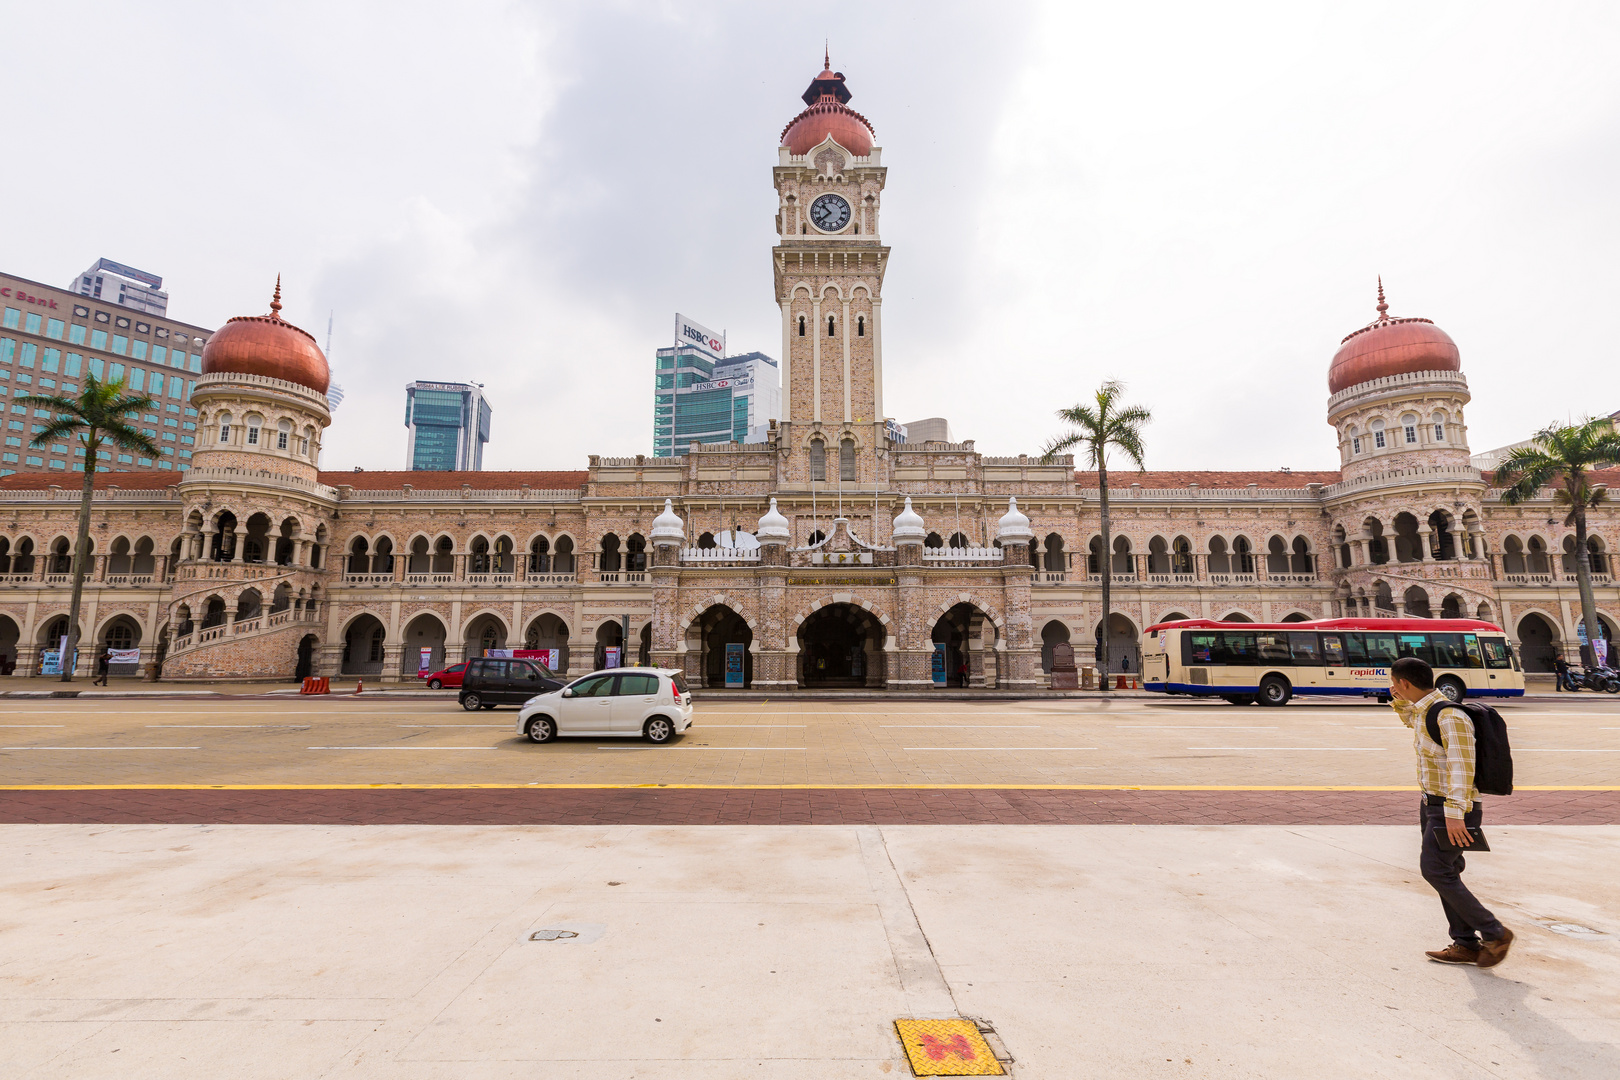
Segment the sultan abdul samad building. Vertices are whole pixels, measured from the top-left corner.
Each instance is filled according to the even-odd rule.
[[[772,178],[780,199],[770,268],[781,317],[785,414],[765,444],[695,445],[673,459],[596,457],[580,472],[321,472],[317,467],[327,412],[328,364],[311,336],[272,313],[235,318],[209,338],[191,403],[199,410],[197,446],[189,472],[111,471],[97,476],[82,631],[91,639],[161,660],[164,679],[287,678],[299,674],[414,676],[424,647],[436,666],[497,647],[559,648],[561,669],[578,675],[628,635],[631,655],[719,684],[726,643],[745,643],[749,685],[776,690],[805,686],[928,687],[935,643],[946,643],[953,683],[964,661],[971,686],[1042,687],[1053,642],[1089,643],[1100,628],[1100,574],[1114,575],[1112,636],[1138,671],[1134,643],[1147,625],[1184,616],[1277,622],[1343,615],[1472,615],[1506,625],[1533,669],[1574,648],[1579,614],[1571,534],[1550,497],[1509,509],[1471,461],[1464,416],[1471,396],[1454,341],[1427,319],[1390,317],[1380,291],[1376,320],[1344,337],[1328,368],[1327,420],[1337,435],[1341,472],[1116,472],[1112,550],[1101,550],[1094,476],[1027,456],[987,457],[970,442],[900,445],[885,438],[881,299],[891,251],[880,237],[886,170],[870,123],[854,110],[842,75],[826,69],[808,87],[804,109],[784,129]],[[79,484],[64,473],[21,473],[0,479],[0,651],[26,677],[65,630]],[[1620,513],[1605,511],[1592,522],[1600,606],[1608,620],[1620,611],[1605,548],[1620,536]],[[758,549],[717,548],[715,534],[754,534]]]

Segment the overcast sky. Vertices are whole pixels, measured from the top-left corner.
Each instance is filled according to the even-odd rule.
[[[1431,317],[1458,342],[1475,399],[1467,418],[1475,451],[1516,440],[1555,418],[1620,408],[1613,322],[1620,267],[1620,8],[1612,4],[889,4],[325,3],[6,4],[0,54],[7,150],[0,178],[0,269],[60,286],[101,255],[163,275],[173,317],[206,326],[265,310],[279,271],[289,318],[324,340],[332,312],[334,376],[348,391],[327,438],[324,467],[402,468],[404,383],[413,379],[481,380],[494,400],[489,469],[584,468],[587,454],[650,453],[653,350],[669,343],[675,310],[728,333],[732,352],[781,348],[770,266],[775,146],[829,44],[889,166],[882,239],[893,249],[885,286],[885,404],[899,421],[941,414],[986,453],[1032,452],[1060,428],[1051,413],[1113,376],[1156,415],[1146,435],[1150,468],[1336,468],[1335,440],[1324,419],[1327,366],[1342,336],[1373,318],[1375,275],[1383,274],[1393,314]]]

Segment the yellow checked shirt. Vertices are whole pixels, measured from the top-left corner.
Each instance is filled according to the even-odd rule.
[[[1462,819],[1479,795],[1474,785],[1476,750],[1473,723],[1461,709],[1451,705],[1440,710],[1437,719],[1443,746],[1432,741],[1428,734],[1425,719],[1428,709],[1437,702],[1449,701],[1441,691],[1435,690],[1417,702],[1408,703],[1396,698],[1390,702],[1403,723],[1413,730],[1419,784],[1423,793],[1445,797],[1444,813],[1447,818]]]

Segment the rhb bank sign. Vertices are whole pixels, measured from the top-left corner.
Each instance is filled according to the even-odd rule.
[[[723,358],[725,354],[725,338],[723,333],[717,333],[677,313],[675,319],[675,345],[680,346],[694,346],[704,350],[716,358]]]

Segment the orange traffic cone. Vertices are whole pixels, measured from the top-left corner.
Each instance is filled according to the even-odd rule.
[[[361,679],[357,679],[357,686],[355,692],[357,695],[363,692],[363,678]]]

